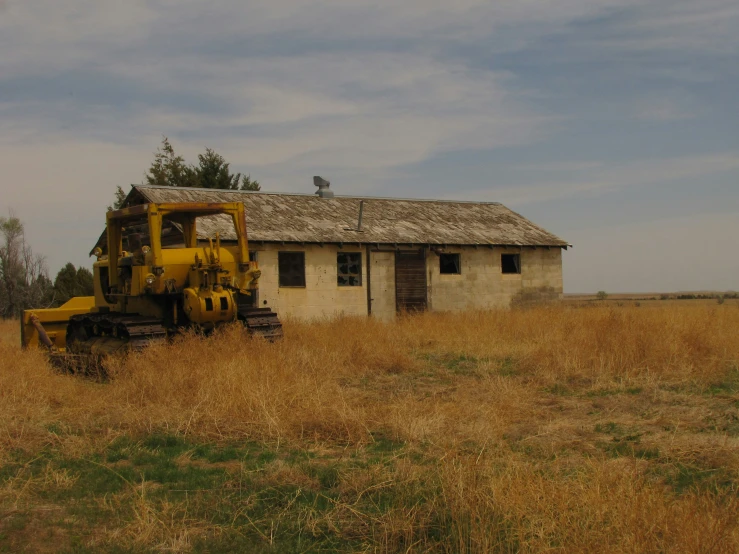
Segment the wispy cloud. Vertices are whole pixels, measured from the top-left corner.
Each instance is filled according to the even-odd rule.
[[[635,203],[642,191],[694,179],[705,187],[715,176],[739,173],[736,100],[731,92],[739,86],[739,9],[734,0],[558,0],[521,0],[513,2],[418,0],[319,0],[309,3],[287,0],[269,2],[138,0],[114,3],[91,0],[0,0],[0,157],[5,179],[18,184],[0,202],[34,215],[41,211],[28,232],[56,265],[73,258],[78,246],[52,232],[66,217],[60,210],[75,211],[75,240],[94,233],[114,185],[139,181],[163,133],[169,135],[178,150],[190,159],[207,144],[226,156],[236,170],[250,172],[272,190],[310,190],[310,175],[321,173],[332,179],[341,193],[375,193],[494,200],[533,207],[564,198],[599,197],[610,191],[628,191]]]
[[[517,206],[534,203],[539,203],[583,194],[592,195],[604,194],[619,189],[630,187],[647,187],[653,185],[681,181],[686,179],[703,178],[714,174],[739,171],[739,151],[718,154],[690,156],[625,163],[601,162],[559,162],[551,164],[533,164],[529,166],[517,166],[524,171],[534,171],[540,175],[536,181],[521,184],[496,186],[488,191],[455,191],[446,197],[451,198],[497,201]],[[572,176],[567,181],[551,180],[551,172],[557,177],[560,171],[567,171]]]

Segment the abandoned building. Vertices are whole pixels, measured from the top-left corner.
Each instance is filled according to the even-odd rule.
[[[335,196],[326,180],[315,178],[317,194],[274,193],[133,185],[124,206],[156,202],[244,202],[250,251],[262,271],[258,293],[253,301],[258,305],[268,305],[282,316],[313,318],[343,314],[389,318],[404,310],[451,311],[507,307],[516,302],[559,299],[563,293],[562,254],[568,243],[498,203]],[[236,240],[229,220],[220,225],[215,215],[209,225],[198,225],[198,238],[206,240],[218,231],[224,244]],[[174,227],[163,229],[163,244],[182,244],[181,233]],[[104,247],[105,233],[97,244]]]

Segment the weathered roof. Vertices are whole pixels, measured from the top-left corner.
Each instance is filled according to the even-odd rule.
[[[242,201],[245,206],[249,240],[271,242],[417,244],[462,245],[506,245],[567,247],[568,243],[499,203],[338,196],[323,199],[317,195],[237,191],[134,185],[128,203],[153,202],[227,202]],[[199,238],[213,237],[217,230],[223,240],[236,239],[229,217],[215,216],[198,224]],[[357,232],[360,199],[364,201],[362,224],[362,232]]]

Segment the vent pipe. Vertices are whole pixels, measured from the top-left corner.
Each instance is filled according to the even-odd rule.
[[[331,183],[319,176],[313,176],[314,184],[318,189],[316,193],[320,198],[334,198],[334,193],[329,188]]]

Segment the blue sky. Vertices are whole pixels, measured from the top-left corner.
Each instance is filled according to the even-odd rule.
[[[313,192],[312,175],[326,176],[338,194],[500,201],[575,245],[563,255],[566,292],[739,289],[739,35],[739,4],[734,0],[583,0],[449,1],[275,0],[265,4],[230,0],[207,3],[190,1],[0,0],[0,213],[12,209],[25,223],[33,249],[46,255],[52,274],[66,261],[90,266],[86,253],[99,232],[115,186],[140,182],[164,133],[190,161],[207,145],[225,156],[236,170],[252,174],[269,191]]]

